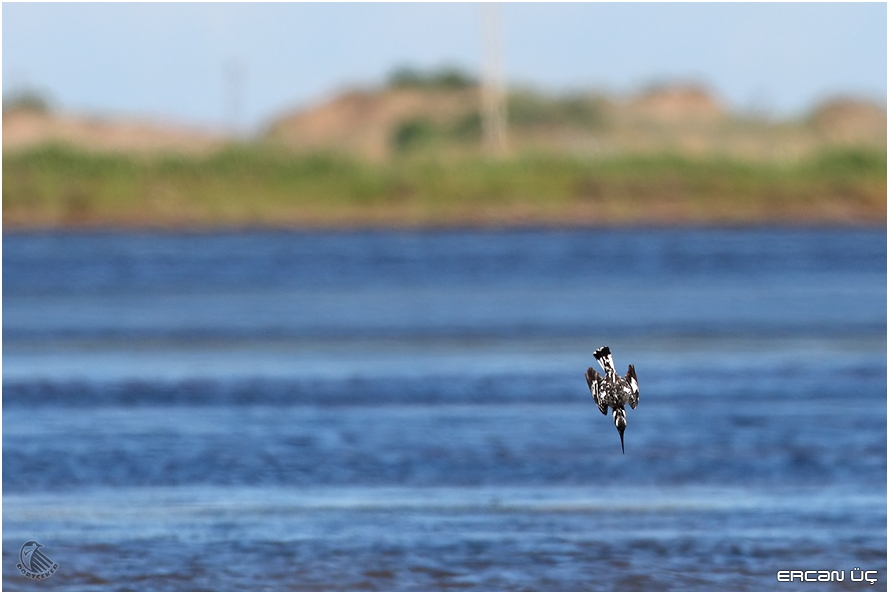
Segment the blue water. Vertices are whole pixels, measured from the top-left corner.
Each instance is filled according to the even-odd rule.
[[[650,230],[606,231],[128,234],[5,234],[3,238],[3,588],[17,590],[886,590],[886,233],[881,230]],[[583,378],[594,348],[609,344],[619,368],[634,363],[642,392],[638,409],[629,411],[625,456],[613,425],[594,405]],[[28,580],[16,568],[23,543],[35,539],[60,569],[44,580]],[[777,582],[781,570],[844,570],[843,582]],[[879,576],[876,584],[851,580],[854,568]]]

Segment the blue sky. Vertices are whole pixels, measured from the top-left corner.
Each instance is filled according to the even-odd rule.
[[[133,115],[209,127],[230,125],[235,115],[242,130],[256,130],[275,116],[322,100],[347,87],[380,85],[397,65],[427,68],[448,64],[479,74],[482,61],[482,6],[477,3],[311,3],[86,4],[4,3],[2,7],[3,93],[26,87],[43,91],[60,110],[109,115]],[[855,94],[885,102],[887,81],[887,8],[885,3],[606,3],[524,3],[500,5],[504,74],[509,85],[529,85],[555,92],[591,89],[628,94],[653,83],[678,80],[702,82],[733,109],[753,109],[779,116],[801,114],[828,95]],[[236,93],[227,72],[240,71]],[[232,107],[232,97],[238,97],[240,108]]]

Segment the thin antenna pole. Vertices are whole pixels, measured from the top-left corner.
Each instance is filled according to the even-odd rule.
[[[242,63],[236,59],[232,59],[226,64],[225,71],[225,95],[227,110],[227,116],[229,129],[231,136],[238,136],[241,132],[241,122],[244,100],[244,87],[245,69]]]
[[[482,4],[483,18],[484,62],[481,94],[482,108],[482,123],[485,148],[492,154],[501,155],[505,153],[507,145],[507,116],[502,69],[502,46],[500,20],[500,6],[496,3],[488,2]]]

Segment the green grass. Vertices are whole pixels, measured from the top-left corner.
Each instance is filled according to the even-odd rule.
[[[555,98],[529,90],[516,90],[507,95],[507,111],[510,127],[515,129],[556,126],[569,126],[576,129],[589,130],[600,130],[606,127],[607,121],[604,99],[582,95],[571,95]]]
[[[3,156],[3,210],[5,227],[115,226],[156,227],[271,226],[277,227],[560,224],[569,225],[649,224],[845,223],[886,224],[886,151],[843,150],[824,153],[797,163],[759,163],[717,158],[699,159],[670,155],[577,158],[552,154],[526,154],[500,160],[471,157],[437,158],[406,155],[381,165],[331,154],[295,155],[260,146],[243,145],[204,157],[135,157],[89,153],[61,147],[47,147]]]

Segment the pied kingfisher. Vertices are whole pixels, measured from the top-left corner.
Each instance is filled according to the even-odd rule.
[[[606,414],[609,406],[613,408],[613,421],[620,435],[622,451],[624,453],[624,433],[627,423],[626,419],[625,404],[629,403],[633,410],[638,405],[639,394],[636,373],[633,365],[629,365],[627,374],[623,377],[617,376],[609,346],[603,346],[596,350],[593,355],[602,367],[605,373],[604,377],[591,367],[586,371],[586,380],[592,396],[602,414]]]

